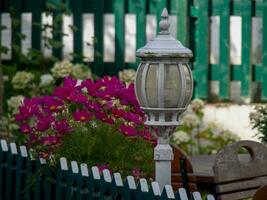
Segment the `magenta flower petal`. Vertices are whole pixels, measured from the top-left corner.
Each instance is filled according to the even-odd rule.
[[[120,132],[128,136],[137,136],[138,134],[138,133],[133,126],[129,126],[122,124],[121,126],[120,124],[119,130]]]
[[[49,127],[50,129],[52,124],[55,120],[56,119],[52,116],[51,115],[47,116],[43,116],[39,117],[37,122],[36,129],[38,131],[43,132],[49,129]]]
[[[52,96],[47,96],[43,98],[44,105],[44,109],[49,112],[54,112],[58,110],[62,105],[63,107],[63,103],[62,100],[60,100]]]
[[[85,109],[83,110],[78,110],[73,113],[73,117],[75,121],[87,122],[91,120],[93,115],[91,115],[93,114],[87,111],[89,110],[85,110]]]
[[[71,131],[71,128],[66,119],[62,119],[64,120],[56,121],[54,127],[54,128],[58,133],[63,134],[67,133]]]
[[[20,125],[20,131],[25,134],[29,134],[31,131],[31,127],[27,124],[24,124]]]

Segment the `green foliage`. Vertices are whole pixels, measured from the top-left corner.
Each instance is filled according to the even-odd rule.
[[[257,130],[257,134],[256,135],[263,143],[267,143],[267,106],[264,104],[260,105],[255,106],[254,111],[250,113],[250,121],[252,125],[252,128]]]
[[[113,171],[122,173],[124,176],[131,174],[133,169],[137,169],[142,172],[142,176],[151,177],[153,173],[153,148],[151,144],[140,137],[130,138],[123,135],[116,130],[118,129],[111,129],[110,126],[102,123],[97,124],[98,128],[92,129],[88,132],[82,131],[77,131],[70,134],[65,135],[63,141],[61,148],[56,153],[58,157],[64,156],[69,160],[75,160],[81,163],[86,163],[90,166],[97,165],[105,165]]]

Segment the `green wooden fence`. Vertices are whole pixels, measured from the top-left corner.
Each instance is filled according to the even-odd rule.
[[[193,26],[195,36],[190,38],[195,55],[194,66],[194,76],[196,83],[195,96],[206,98],[209,88],[208,80],[218,80],[220,85],[219,88],[219,96],[224,99],[229,99],[230,91],[230,81],[241,81],[241,95],[244,97],[250,97],[252,89],[251,86],[253,81],[261,83],[262,88],[261,95],[263,100],[267,100],[267,53],[267,44],[266,40],[267,30],[266,24],[267,22],[267,17],[266,13],[267,9],[267,1],[265,0],[260,1],[242,0],[214,0],[210,1],[206,0],[197,0],[190,7],[189,13],[192,27]],[[241,49],[242,52],[241,65],[230,65],[230,32],[229,28],[230,20],[230,16],[241,16],[242,24],[242,28],[241,32],[242,42]],[[210,32],[209,27],[209,16],[219,16],[220,18],[219,32],[220,36],[219,41],[219,51],[220,51],[218,64],[209,64],[209,36]],[[257,17],[262,18],[262,53],[262,64],[252,65],[252,17]]]
[[[146,15],[151,14],[156,15],[158,22],[162,8],[167,7],[171,15],[177,15],[177,38],[185,45],[192,49],[194,53],[193,68],[195,84],[195,97],[208,98],[210,89],[210,81],[219,81],[219,92],[218,97],[221,99],[230,99],[230,87],[231,81],[241,81],[241,97],[250,99],[252,91],[252,83],[255,82],[261,83],[261,100],[267,100],[267,40],[265,36],[267,35],[267,0],[105,0],[2,0],[0,3],[0,13],[9,12],[11,7],[16,10],[15,15],[19,20],[22,13],[28,12],[32,14],[32,37],[31,41],[33,49],[41,49],[41,28],[34,25],[41,22],[41,14],[45,9],[46,2],[59,3],[64,2],[69,8],[73,15],[73,20],[76,30],[74,33],[74,53],[83,54],[83,49],[82,32],[83,28],[82,17],[82,13],[92,13],[95,15],[94,20],[94,31],[96,39],[94,45],[95,52],[92,65],[93,71],[99,75],[107,74],[116,75],[119,70],[126,68],[137,68],[138,60],[133,63],[125,63],[124,51],[125,47],[125,14],[131,13],[136,15],[136,48],[143,46],[146,42]],[[230,16],[240,16],[242,20],[242,56],[240,65],[232,65],[230,62]],[[103,59],[104,48],[103,23],[105,13],[114,13],[115,17],[115,61],[107,63]],[[262,18],[262,60],[261,64],[254,64],[251,59],[252,49],[252,17],[257,17]],[[210,16],[219,16],[220,20],[219,31],[219,60],[217,64],[210,64]],[[19,46],[21,43],[21,38],[12,33],[12,42]],[[52,54],[60,58],[62,57],[62,48],[54,48]],[[12,22],[12,32],[20,32],[20,26],[16,26]],[[54,39],[61,40],[61,34],[53,34]],[[54,18],[62,16],[60,12],[54,12]]]
[[[53,170],[49,167],[44,159],[32,160],[25,146],[18,146],[18,148],[14,142],[9,144],[4,140],[0,140],[0,199],[11,200],[25,199],[48,200],[59,200],[104,199],[123,199],[127,200],[160,199],[165,200],[169,199],[186,200],[190,199],[195,200],[202,200],[201,196],[199,192],[193,192],[191,198],[187,196],[185,189],[181,188],[177,191],[175,193],[170,185],[166,185],[162,193],[157,182],[148,183],[146,179],[142,178],[136,183],[133,176],[128,176],[124,182],[119,173],[112,174],[106,169],[101,172],[97,167],[88,168],[86,164],[79,164],[75,161],[67,162],[66,158],[60,158],[60,162],[57,169]],[[209,200],[216,200],[212,195],[208,195],[206,199]]]

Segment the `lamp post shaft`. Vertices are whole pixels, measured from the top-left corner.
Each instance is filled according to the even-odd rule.
[[[169,144],[169,139],[167,138],[162,137],[158,137],[158,143],[156,147],[154,149],[155,170],[156,174],[156,181],[159,183],[161,191],[162,191],[165,185],[170,185],[171,183],[171,162],[173,159],[173,151],[170,145]]]

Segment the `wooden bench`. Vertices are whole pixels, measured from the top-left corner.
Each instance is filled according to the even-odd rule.
[[[219,200],[234,200],[252,197],[260,187],[267,184],[267,148],[263,144],[252,141],[239,141],[226,146],[216,155],[207,156],[200,156],[192,157],[191,160],[194,174],[196,177],[196,181],[199,189],[208,189],[216,195]],[[248,150],[249,154],[245,154],[239,155],[238,152],[242,147]],[[267,200],[267,193],[266,198]]]
[[[176,190],[182,187],[186,189],[188,193],[190,191],[191,193],[197,191],[196,177],[195,177],[190,159],[183,150],[176,146],[172,145],[174,155],[174,159],[172,162],[172,187]]]

